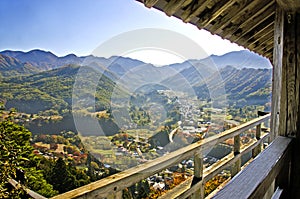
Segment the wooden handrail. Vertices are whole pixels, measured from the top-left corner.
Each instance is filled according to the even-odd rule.
[[[255,159],[241,172],[233,179],[222,189],[213,197],[219,199],[225,199],[229,198],[233,199],[248,198],[263,198],[265,195],[269,187],[274,188],[271,186],[284,167],[284,165],[288,165],[291,160],[291,143],[292,139],[287,137],[283,137],[279,136],[271,143],[269,147],[265,150]],[[274,197],[275,198],[282,193],[275,192]],[[270,191],[274,194],[274,189]]]
[[[225,131],[221,133],[207,138],[194,143],[170,153],[166,155],[145,163],[121,172],[100,180],[78,188],[62,194],[53,197],[53,199],[64,198],[62,199],[71,198],[103,198],[107,197],[112,194],[115,195],[119,195],[122,191],[124,189],[154,174],[159,172],[195,155],[201,157],[201,153],[206,150],[211,148],[217,144],[222,142],[228,139],[238,135],[249,129],[261,124],[263,122],[270,118],[270,114],[256,118],[239,126]],[[203,184],[202,180],[194,186]],[[201,177],[201,173],[199,173],[199,177]]]
[[[203,183],[205,183],[209,180],[211,179],[223,170],[230,165],[231,165],[241,158],[241,156],[249,152],[258,146],[269,137],[269,133],[266,133],[262,135],[260,140],[256,142],[252,142],[241,148],[241,150],[240,154],[234,156],[234,152],[232,152],[214,164],[203,170]],[[185,182],[178,185],[160,197],[159,198],[159,199],[180,198],[185,198],[191,195],[191,189],[192,179],[190,179]],[[192,188],[197,190],[197,187]]]
[[[13,179],[9,179],[8,181],[13,187],[17,189],[21,187],[23,189],[26,191],[27,195],[34,199],[45,199],[47,198],[27,188],[26,187],[15,180]]]

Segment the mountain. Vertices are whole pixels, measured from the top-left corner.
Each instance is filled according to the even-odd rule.
[[[227,53],[223,55],[217,56],[219,55],[211,55],[203,59],[198,59],[200,60],[194,59],[188,60],[182,63],[177,63],[169,65],[170,67],[175,69],[177,71],[181,71],[184,69],[190,68],[193,64],[194,65],[200,64],[209,66],[212,68],[219,69],[224,67],[228,65],[233,66],[239,69],[244,68],[272,68],[272,66],[269,60],[255,53],[251,52],[247,50],[243,50],[239,51],[235,51]]]
[[[27,62],[34,66],[39,68],[41,70],[49,70],[60,67],[67,64],[80,64],[83,59],[84,58],[77,57],[76,55],[72,54],[63,57],[59,57],[54,54],[53,53],[48,51],[48,52],[42,50],[36,49],[28,52],[16,51],[12,51],[8,50],[0,52],[0,54],[12,57],[24,63]]]
[[[207,99],[211,98],[211,93],[212,93],[223,88],[225,89],[225,93],[230,104],[237,103],[236,106],[253,105],[263,105],[270,101],[272,69],[260,69],[248,68],[238,69],[234,67],[230,66],[226,66],[219,71],[215,73],[208,78],[204,81],[193,87],[197,95],[201,99]],[[223,81],[216,81],[216,79],[220,79]],[[209,86],[212,90],[207,90]]]
[[[19,60],[20,63],[29,63],[40,70],[50,70],[61,67],[68,64],[86,65],[90,65],[98,67],[99,71],[103,72],[105,71],[109,71],[116,74],[112,75],[110,74],[112,78],[117,78],[114,76],[116,75],[120,77],[130,70],[137,66],[141,65],[146,63],[141,61],[129,58],[117,56],[113,56],[107,59],[102,57],[96,57],[92,55],[87,56],[79,57],[74,54],[70,54],[62,57],[57,56],[51,52],[47,52],[39,49],[35,49],[28,52],[14,51],[8,50],[0,52],[1,55],[8,56],[13,58]]]
[[[81,95],[87,95],[96,98],[95,105],[96,110],[101,110],[109,108],[111,93],[114,92],[121,96],[123,91],[115,86],[114,82],[104,75],[100,79],[94,82],[93,78],[99,74],[91,68],[85,69],[78,65],[66,65],[66,66],[48,71],[44,71],[33,75],[12,77],[3,79],[0,85],[0,99],[5,99],[7,108],[15,107],[22,112],[33,113],[37,113],[40,111],[52,110],[59,111],[66,109],[70,110],[72,105],[72,100]],[[82,92],[79,89],[77,93],[73,93],[76,78],[79,79],[78,74],[79,70],[84,70],[85,77],[88,77],[81,82],[84,86]],[[95,90],[89,90],[89,88],[95,88]]]
[[[14,76],[21,75],[33,74],[39,72],[39,69],[31,65],[30,63],[26,62],[24,63],[15,58],[3,55],[0,54],[0,74],[4,77]]]
[[[263,57],[255,53],[251,52],[247,50],[243,50],[241,51],[236,51],[230,52],[220,56],[214,55],[212,55],[208,58],[212,59],[218,68],[222,68],[228,65],[233,66],[239,69],[244,68],[253,68],[257,69],[262,68],[272,68],[270,61]]]
[[[130,92],[166,89],[177,91],[182,91],[188,93],[195,92],[198,97],[204,99],[209,99],[212,94],[209,90],[219,92],[218,89],[225,87],[227,98],[232,101],[245,100],[249,103],[255,103],[259,98],[263,104],[270,97],[266,94],[269,93],[271,83],[270,78],[271,75],[270,62],[254,53],[246,50],[242,51],[232,52],[219,56],[213,55],[207,58],[199,60],[190,60],[180,63],[159,67],[137,60],[129,58],[117,56],[113,56],[109,58],[91,56],[79,57],[71,53],[63,57],[59,57],[50,52],[39,50],[33,50],[28,52],[12,51],[0,51],[0,73],[4,78],[1,83],[0,90],[1,91],[0,98],[5,99],[10,107],[16,106],[18,108],[29,110],[29,106],[35,99],[39,99],[41,104],[34,105],[31,111],[32,112],[54,108],[60,110],[70,107],[72,100],[76,94],[72,93],[72,87],[74,87],[75,79],[80,76],[82,94],[88,96],[92,99],[95,97],[90,93],[96,92],[90,89],[97,87],[96,98],[97,102],[96,109],[102,109],[108,106],[110,99],[109,93],[112,93],[115,87],[122,94],[125,88]],[[78,101],[83,104],[86,103],[84,100]],[[77,74],[81,71],[82,76]],[[28,75],[22,77],[18,75]]]
[[[175,69],[179,72],[174,73],[176,74],[174,75],[164,79],[161,83],[165,85],[176,85],[178,90],[182,91],[186,90],[187,86],[190,87],[204,80],[215,72],[216,72],[216,68],[212,67],[209,65],[204,64],[196,60],[191,60],[193,61],[185,62],[184,61],[183,66],[180,71],[178,71],[179,69],[179,65],[175,65]],[[174,65],[170,65],[170,68],[174,69]]]

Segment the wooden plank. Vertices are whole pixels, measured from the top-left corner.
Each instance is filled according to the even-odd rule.
[[[206,7],[210,2],[211,1],[203,0],[200,0],[196,1],[192,1],[192,2],[180,16],[182,20],[186,23],[191,21],[192,19],[193,18],[199,15]]]
[[[285,16],[284,35],[284,51],[283,62],[284,66],[287,70],[286,78],[287,80],[287,116],[287,132],[289,136],[291,136],[295,137],[296,135],[297,125],[297,121],[298,103],[296,100],[297,93],[296,92],[296,44],[296,20],[295,22],[296,17],[296,13],[287,13],[286,18]]]
[[[257,5],[249,10],[245,10],[244,15],[238,15],[237,18],[229,24],[223,28],[222,34],[224,38],[228,38],[234,33],[238,30],[240,30],[240,25],[244,24],[252,20],[260,14],[261,14],[262,11],[260,10],[264,10],[265,7],[269,7],[273,5],[274,4],[271,0],[271,2],[267,1],[257,3],[257,1],[255,1]],[[252,27],[247,27],[250,28]]]
[[[280,6],[282,8],[286,11],[299,11],[300,9],[300,1],[298,0],[276,0],[277,2]]]
[[[193,1],[191,0],[172,0],[163,8],[164,12],[168,15],[166,16],[171,16],[186,4],[189,4]]]
[[[265,141],[269,135],[269,134],[265,133],[261,138],[261,139],[256,142],[250,143],[247,145],[243,146],[241,151],[240,154],[235,155],[232,153],[231,153],[214,164],[204,170],[204,182],[206,182],[215,176],[227,167],[229,166],[227,165],[231,165],[233,164],[245,154],[249,152],[259,145],[261,143]]]
[[[270,32],[266,32],[266,34],[264,35],[260,35],[259,37],[255,37],[257,38],[249,44],[249,48],[255,49],[257,47],[262,46],[260,47],[266,46],[266,43],[271,43],[272,47],[273,46],[274,36],[274,29],[272,26]]]
[[[21,185],[22,189],[24,189],[29,196],[34,199],[45,199],[47,198],[29,189],[24,186],[19,184],[16,180],[12,179],[9,179],[8,181],[13,187],[17,189],[18,187],[19,189]]]
[[[254,7],[255,7],[258,2],[251,0],[241,0],[243,1],[239,1],[230,8],[233,10],[223,17],[216,20],[216,21],[214,25],[210,30],[215,33],[218,34],[222,33],[224,28],[234,21],[237,20],[240,15],[244,15],[245,12],[249,12],[247,11],[250,10]]]
[[[265,132],[258,141],[249,143],[250,144],[244,145],[242,146],[240,154],[239,154],[235,156],[233,152],[229,154],[217,162],[205,169],[203,173],[203,178],[204,182],[202,183],[205,183],[211,179],[222,171],[230,165],[234,163],[239,159],[241,158],[241,156],[249,152],[262,143],[268,138],[269,134]],[[192,190],[190,190],[192,182],[192,178],[179,185],[170,190],[158,199],[180,198],[188,197],[190,195]],[[193,190],[195,189],[194,187]]]
[[[270,6],[268,7],[263,8],[257,13],[255,15],[241,23],[236,30],[235,34],[234,32],[235,37],[233,41],[234,43],[242,37],[245,37],[245,35],[252,36],[257,32],[262,29],[266,29],[274,20],[274,16],[275,12],[274,13],[275,6],[274,4],[270,4]],[[241,31],[238,30],[243,30]]]
[[[259,144],[258,146],[253,149],[252,153],[252,157],[254,158],[260,153],[262,148],[262,144]],[[259,140],[261,136],[261,124],[260,124],[256,126],[256,139]]]
[[[294,152],[293,157],[294,161],[292,164],[292,180],[291,182],[292,188],[291,192],[292,194],[291,198],[299,198],[300,196],[300,192],[299,188],[300,184],[300,160],[299,156],[300,144],[300,116],[299,99],[300,91],[299,93],[300,79],[300,37],[299,39],[300,31],[300,16],[299,11],[296,15],[294,25],[295,23],[296,40],[294,44],[296,48],[294,52],[295,56],[296,68],[297,70],[296,77],[295,81],[297,86],[294,94],[295,96],[295,102],[292,104],[296,104],[293,106],[297,109],[297,113],[294,118],[296,120],[293,122],[297,123],[296,130],[296,135]]]
[[[278,189],[276,189],[274,194],[273,195],[271,199],[280,199],[280,198],[282,194],[283,190],[278,187],[276,188]]]
[[[236,1],[237,0],[221,0],[221,1],[214,5],[214,7],[210,10],[200,17],[199,18],[196,25],[199,27],[205,27],[213,21],[225,11],[231,7]]]
[[[222,189],[212,198],[225,199],[232,198],[230,199],[251,198],[263,198],[265,191],[271,184],[282,168],[284,164],[286,164],[290,161],[291,157],[291,138],[283,137],[279,136],[258,156],[241,172],[237,175]]]
[[[234,135],[234,155],[236,156],[240,154],[240,150],[241,144],[240,135],[236,135],[235,137]],[[231,172],[231,177],[235,176],[241,169],[241,158],[238,158],[236,162],[232,165]]]
[[[285,83],[284,84],[285,79],[284,75],[282,71],[283,43],[283,24],[284,14],[281,8],[277,6],[276,9],[274,28],[274,37],[273,62],[272,87],[272,107],[271,114],[272,112],[271,123],[271,141],[278,135],[284,135],[286,132],[285,125],[286,121],[282,118],[285,118],[286,102],[280,99],[285,96],[285,91],[282,87]]]
[[[242,45],[246,45],[249,46],[254,42],[260,39],[263,39],[268,40],[268,37],[264,37],[267,35],[271,33],[272,34],[274,34],[274,24],[273,19],[270,19],[270,21],[265,21],[265,23],[263,23],[256,29],[254,29],[246,34],[242,36],[244,38],[239,37],[238,39],[241,40],[238,42]],[[273,48],[273,45],[272,46]]]
[[[148,8],[150,8],[154,6],[159,0],[144,0],[144,5]]]
[[[243,124],[237,127],[232,128],[221,133],[207,138],[170,153],[166,155],[156,159],[148,162],[129,169],[125,171],[112,175],[106,178],[89,184],[59,195],[52,198],[71,198],[98,197],[105,197],[109,194],[118,192],[156,173],[173,165],[191,157],[195,154],[208,149],[212,148],[214,145],[224,141],[227,139],[237,135],[257,125],[262,122],[266,121],[270,116],[268,113],[267,115],[259,117]]]
[[[198,181],[197,184],[199,184],[198,188],[197,189],[192,195],[192,199],[195,199],[204,198],[204,191],[203,174],[203,158],[202,153],[196,153],[194,157],[194,175],[193,182]]]
[[[265,18],[265,20],[257,22],[256,25],[253,25],[253,28],[247,28],[246,27],[247,31],[244,31],[244,29],[241,29],[241,32],[247,32],[245,33],[240,34],[240,36],[235,35],[235,32],[234,34],[231,38],[231,39],[233,42],[237,42],[241,45],[245,45],[244,46],[249,44],[249,40],[257,33],[261,31],[263,31],[267,29],[269,25],[272,25],[274,20],[274,13],[273,13],[267,18]]]

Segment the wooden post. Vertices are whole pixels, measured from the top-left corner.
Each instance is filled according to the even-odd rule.
[[[231,174],[232,177],[236,175],[241,169],[241,158],[237,158],[239,159],[232,165]],[[240,135],[236,135],[238,136],[234,136],[234,154],[235,156],[239,154],[240,152],[240,145],[241,147],[240,140]]]
[[[204,191],[203,174],[203,160],[202,153],[196,153],[194,157],[194,176],[193,180],[192,185],[198,183],[200,181],[202,182],[202,186],[197,191],[192,194],[192,199],[200,199],[204,198]]]
[[[294,142],[293,155],[291,169],[291,190],[287,191],[292,194],[289,198],[300,198],[300,159],[299,155],[300,147],[300,91],[300,30],[300,2],[296,0],[276,0],[276,12],[274,26],[274,58],[273,62],[274,68],[273,72],[272,105],[272,110],[271,131],[278,135],[286,136],[295,138]]]
[[[261,151],[262,147],[262,143],[259,144],[259,145],[252,150],[252,157],[255,158]],[[256,126],[256,139],[257,141],[261,139],[261,124],[260,124]]]

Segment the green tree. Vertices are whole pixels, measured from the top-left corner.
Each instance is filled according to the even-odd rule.
[[[75,177],[71,175],[64,160],[61,158],[59,158],[56,162],[56,163],[53,169],[52,170],[51,179],[50,183],[53,185],[54,189],[59,191],[59,193],[63,193],[70,190],[75,188],[76,187],[74,183],[75,183],[74,179]]]
[[[40,170],[39,172],[36,168],[40,159],[32,153],[33,149],[30,144],[31,133],[26,129],[22,126],[16,124],[11,121],[7,121],[0,122],[0,187],[0,198],[19,198],[26,197],[24,191],[20,190],[10,189],[11,187],[8,182],[9,179],[14,179],[21,182],[24,185],[30,189],[39,193],[47,197],[55,196],[57,193],[50,184],[48,184]],[[20,174],[20,171],[24,171]]]

